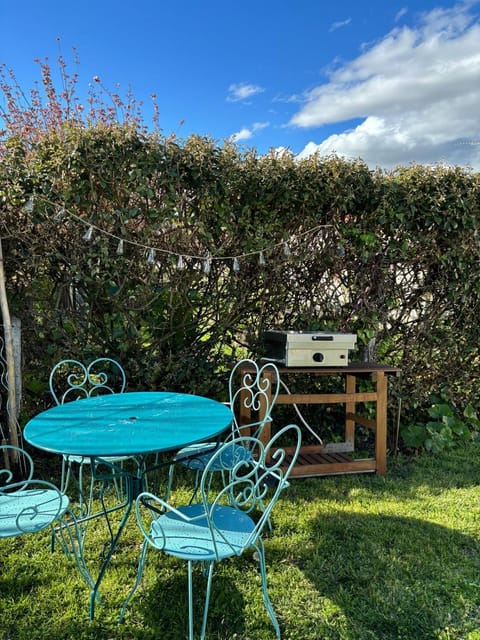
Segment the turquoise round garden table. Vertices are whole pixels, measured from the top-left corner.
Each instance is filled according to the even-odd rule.
[[[91,457],[145,455],[152,453],[172,451],[220,435],[230,424],[233,418],[230,409],[220,402],[196,395],[168,392],[128,392],[93,397],[58,405],[39,414],[29,421],[24,430],[24,439],[36,447],[53,453]]]
[[[92,461],[91,468],[95,475],[99,459],[111,456],[133,456],[137,459],[136,471],[128,471],[107,463],[111,473],[97,477],[101,482],[116,476],[126,479],[126,502],[109,509],[102,503],[102,510],[81,520],[88,520],[103,515],[108,521],[111,511],[119,509],[125,510],[116,533],[111,535],[109,547],[96,580],[92,578],[86,567],[83,542],[74,551],[76,561],[83,576],[91,588],[90,607],[90,618],[94,618],[94,607],[101,581],[112,557],[136,497],[145,488],[146,458],[149,454],[174,451],[197,442],[218,438],[231,425],[232,411],[225,405],[212,399],[194,395],[170,392],[127,392],[127,393],[96,396],[59,405],[40,413],[28,422],[24,431],[24,439],[33,446],[55,454],[82,456]],[[109,521],[109,532],[114,529]]]

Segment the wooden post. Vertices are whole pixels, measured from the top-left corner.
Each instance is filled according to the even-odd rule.
[[[386,455],[387,447],[386,443],[387,437],[387,378],[384,372],[380,371],[375,373],[376,381],[377,402],[375,424],[375,448],[376,470],[377,474],[382,476],[386,474]]]
[[[345,423],[345,434],[344,439],[348,446],[347,450],[353,452],[355,447],[355,420],[353,416],[355,415],[356,405],[354,397],[356,392],[356,374],[348,374],[346,377],[345,387],[346,393],[349,397],[349,399],[345,404],[345,412],[346,416]]]
[[[3,321],[5,341],[5,357],[7,365],[7,382],[8,386],[7,391],[8,403],[7,408],[9,437],[10,445],[19,446],[16,415],[17,409],[15,363],[11,320],[6,291],[6,282],[3,257],[2,239],[0,237],[0,308]]]

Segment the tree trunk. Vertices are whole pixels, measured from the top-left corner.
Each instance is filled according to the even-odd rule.
[[[11,320],[6,291],[6,282],[3,257],[2,240],[0,237],[0,308],[3,321],[5,341],[5,357],[7,365],[7,399],[8,433],[9,443],[15,446],[19,446],[17,421],[16,414],[17,409],[15,365],[13,337]]]

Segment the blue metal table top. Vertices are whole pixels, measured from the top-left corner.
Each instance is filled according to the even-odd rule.
[[[175,450],[188,445],[218,436],[230,425],[232,418],[231,410],[221,403],[205,397],[171,392],[128,392],[120,394],[98,396],[59,405],[40,413],[28,422],[24,431],[25,440],[36,447],[53,453],[86,456],[111,456],[136,455]]]

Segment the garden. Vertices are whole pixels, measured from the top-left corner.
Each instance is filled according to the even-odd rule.
[[[32,417],[53,404],[48,387],[49,372],[57,361],[67,357],[87,362],[103,355],[119,360],[126,371],[129,391],[176,391],[226,400],[229,367],[244,356],[263,357],[263,334],[270,329],[345,332],[358,336],[352,361],[372,360],[400,368],[402,375],[389,381],[387,476],[362,474],[293,480],[279,503],[265,544],[271,595],[284,638],[474,640],[480,637],[478,478],[480,466],[479,376],[480,324],[480,175],[463,167],[411,165],[388,172],[370,170],[363,162],[314,156],[299,161],[287,152],[264,155],[196,136],[183,140],[163,135],[157,119],[147,127],[132,96],[124,99],[101,86],[93,86],[85,109],[76,94],[76,74],[69,75],[61,60],[62,90],[55,89],[50,66],[40,63],[42,90],[22,91],[9,71],[0,67],[0,86],[5,105],[0,112],[0,284],[3,334],[0,330],[0,428],[3,442],[22,441],[23,427]],[[141,542],[132,518],[104,582],[102,603],[94,620],[88,621],[87,590],[72,564],[57,549],[51,554],[48,533],[2,540],[0,638],[185,638],[186,576],[173,561],[151,554],[143,583],[122,626],[117,623],[118,610],[134,577]],[[264,609],[253,557],[243,557],[220,568],[214,580],[208,637],[257,639],[275,637]],[[328,440],[339,440],[337,408],[327,406],[320,412],[306,407],[307,416]],[[41,477],[58,484],[58,460],[31,449]],[[21,350],[10,345],[10,319],[19,329]],[[370,434],[359,429],[362,445],[371,447]],[[274,419],[281,426],[292,419],[286,411]]]

